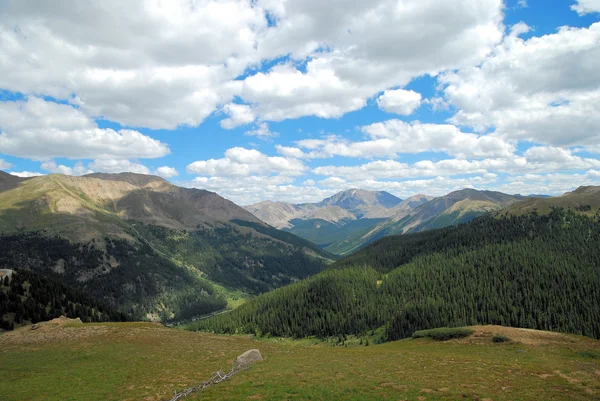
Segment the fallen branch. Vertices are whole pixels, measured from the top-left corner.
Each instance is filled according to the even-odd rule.
[[[177,393],[168,401],[178,401],[188,396],[193,393],[200,391],[208,387],[222,382],[232,377],[236,374],[242,371],[250,369],[250,363],[245,365],[239,365],[234,368],[228,373],[223,373],[222,371],[214,372],[210,380],[193,387],[186,389],[182,393]]]

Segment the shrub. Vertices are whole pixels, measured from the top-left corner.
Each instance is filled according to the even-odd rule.
[[[600,353],[592,351],[582,351],[584,352],[579,352],[579,355],[586,358],[596,359],[600,359]]]
[[[468,329],[464,328],[436,328],[438,329],[424,330],[413,332],[412,339],[425,338],[430,338],[439,341],[444,341],[452,339],[461,338],[467,337],[473,334],[473,330]]]
[[[512,340],[508,337],[503,335],[496,335],[494,336],[493,337],[493,342],[498,343],[502,343],[509,342]]]

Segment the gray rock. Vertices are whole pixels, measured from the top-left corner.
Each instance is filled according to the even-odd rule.
[[[263,359],[261,354],[258,349],[253,349],[248,351],[247,351],[239,356],[237,358],[233,363],[233,369],[236,370],[250,365],[258,361],[262,361]]]

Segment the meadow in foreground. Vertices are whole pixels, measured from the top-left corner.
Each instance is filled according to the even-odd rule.
[[[471,337],[442,342],[425,339],[413,339],[373,346],[338,347],[285,340],[256,340],[249,337],[220,336],[182,331],[144,323],[72,324],[46,324],[35,330],[24,328],[0,336],[0,397],[1,401],[103,400],[166,400],[175,392],[205,380],[217,369],[229,370],[232,359],[248,349],[259,348],[266,359],[230,380],[187,398],[191,400],[446,400],[597,400],[600,395],[600,342],[582,337],[492,326],[473,327],[474,333]],[[510,337],[512,342],[495,343],[492,339],[495,334]]]

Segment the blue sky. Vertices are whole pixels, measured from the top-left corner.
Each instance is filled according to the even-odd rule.
[[[33,0],[4,2],[0,7],[0,169],[22,176],[55,173],[80,175],[92,172],[135,172],[160,175],[179,185],[209,189],[244,205],[268,199],[295,202],[316,201],[341,190],[357,187],[372,190],[386,190],[403,198],[419,193],[438,195],[466,187],[516,193],[560,194],[582,185],[600,185],[600,0],[539,1],[463,0],[376,0],[369,2],[338,0],[323,4],[314,0],[235,0],[107,2],[70,7]]]

